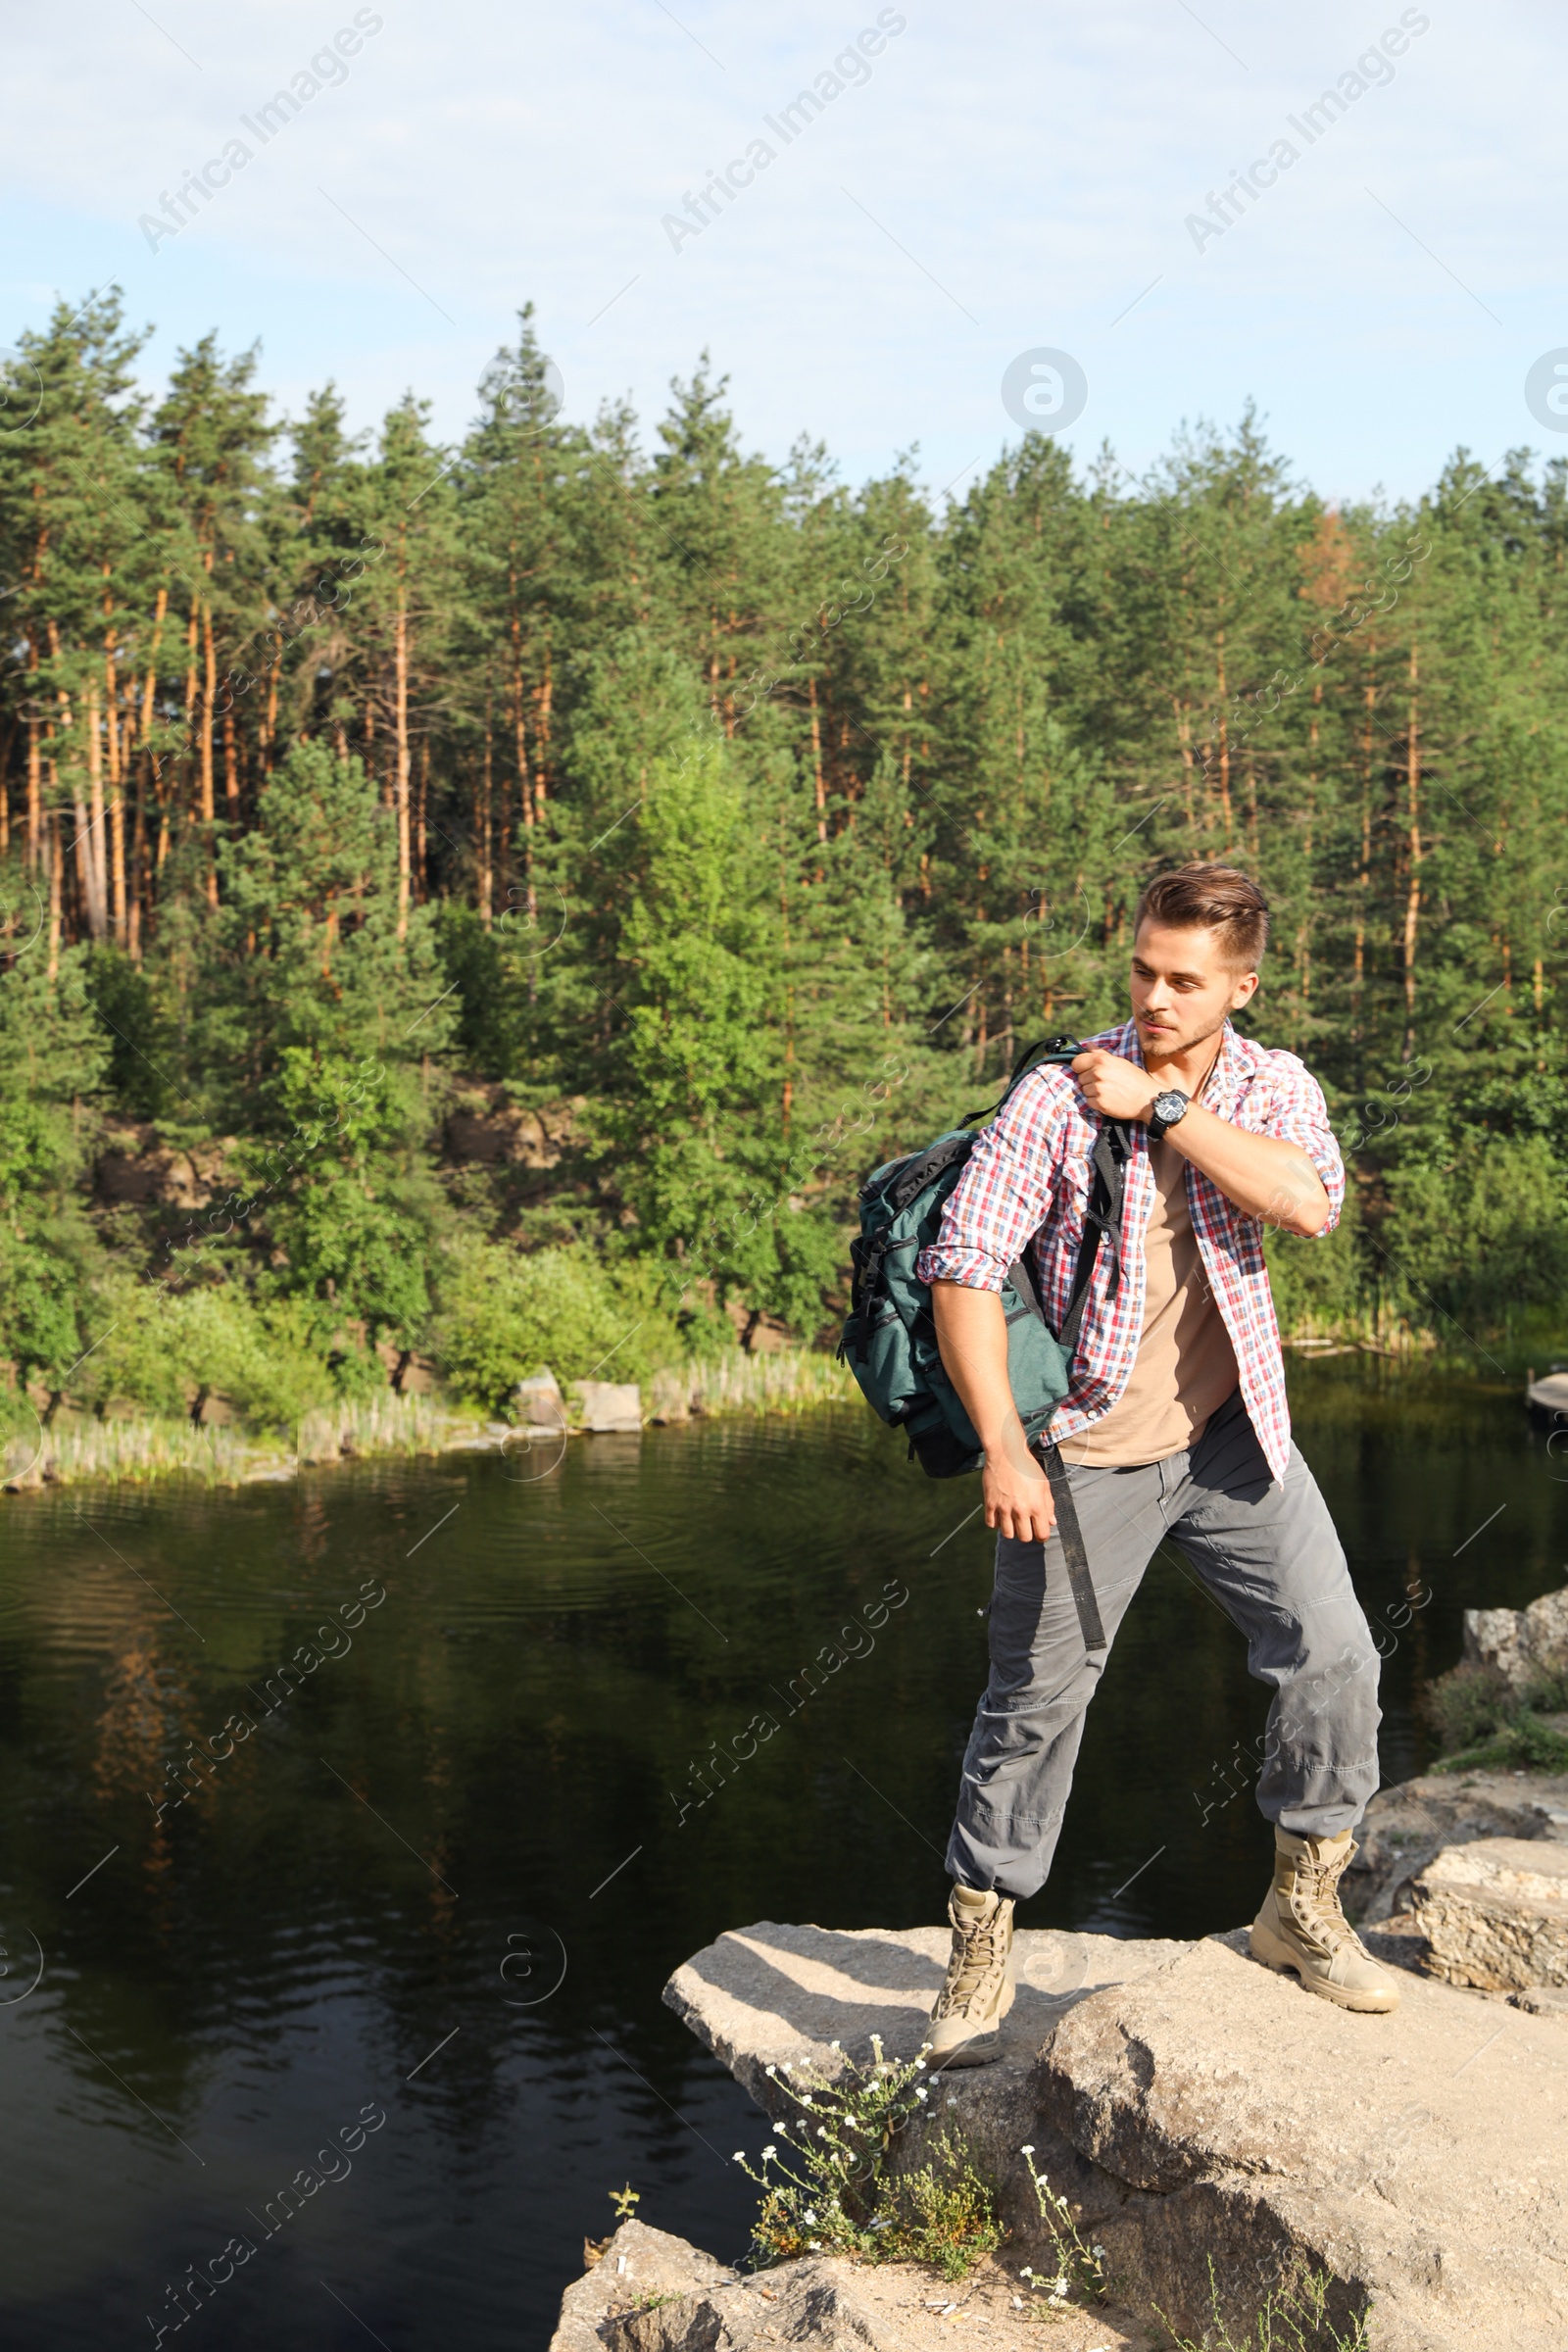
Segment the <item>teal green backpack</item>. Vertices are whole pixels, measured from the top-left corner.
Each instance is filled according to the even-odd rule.
[[[978,1436],[940,1360],[929,1288],[915,1273],[919,1253],[936,1240],[944,1206],[962,1174],[986,1119],[999,1113],[1022,1078],[1037,1066],[1066,1066],[1084,1048],[1071,1040],[1054,1036],[1025,1050],[998,1105],[918,1152],[873,1170],[859,1192],[860,1231],[852,1244],[853,1293],[839,1351],[880,1419],[906,1432],[910,1453],[932,1477],[947,1478],[978,1469],[983,1458]],[[1073,1587],[1089,1646],[1102,1645],[1064,1468],[1045,1433],[1069,1385],[1069,1372],[1099,1244],[1105,1235],[1113,1251],[1112,1294],[1120,1277],[1120,1228],[1128,1140],[1122,1124],[1103,1120],[1093,1152],[1094,1182],[1067,1312],[1057,1333],[1046,1318],[1026,1251],[1011,1265],[1001,1295],[1006,1324],[1010,1385],[1027,1439],[1051,1480]]]

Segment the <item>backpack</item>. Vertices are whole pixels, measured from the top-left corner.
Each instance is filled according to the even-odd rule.
[[[1066,1066],[1084,1048],[1067,1038],[1054,1037],[1025,1049],[999,1102],[922,1150],[874,1169],[858,1193],[860,1231],[852,1243],[853,1292],[839,1350],[878,1417],[907,1434],[910,1453],[932,1477],[946,1478],[973,1471],[983,1458],[978,1436],[941,1362],[928,1286],[915,1273],[917,1257],[936,1239],[944,1207],[968,1163],[982,1124],[999,1114],[1025,1074],[1041,1066]],[[1094,1178],[1068,1309],[1058,1333],[1049,1325],[1026,1250],[1012,1263],[1001,1294],[1006,1328],[1009,1382],[1027,1440],[1051,1480],[1076,1601],[1089,1646],[1103,1645],[1064,1467],[1045,1433],[1069,1385],[1069,1369],[1102,1236],[1112,1249],[1111,1293],[1120,1285],[1120,1226],[1129,1137],[1123,1123],[1102,1120],[1093,1152]]]

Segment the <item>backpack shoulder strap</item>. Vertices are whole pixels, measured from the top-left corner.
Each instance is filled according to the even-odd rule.
[[[1091,1154],[1095,1171],[1068,1306],[1057,1339],[1070,1357],[1075,1349],[1095,1263],[1102,1236],[1112,1253],[1111,1296],[1119,1289],[1121,1266],[1121,1228],[1129,1140],[1124,1122],[1102,1120]]]

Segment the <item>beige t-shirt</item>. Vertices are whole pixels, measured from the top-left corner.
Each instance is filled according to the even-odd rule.
[[[1126,1389],[1108,1412],[1088,1429],[1058,1442],[1060,1454],[1068,1463],[1129,1467],[1160,1460],[1186,1447],[1239,1383],[1235,1352],[1208,1285],[1192,1221],[1186,1179],[1188,1163],[1172,1144],[1164,1142],[1148,1146],[1155,1193],[1145,1239],[1146,1300],[1138,1352]]]

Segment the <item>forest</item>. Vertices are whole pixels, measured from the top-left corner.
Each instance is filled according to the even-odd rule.
[[[257,1426],[285,1425],[322,1398],[383,1390],[422,1356],[451,1396],[497,1411],[522,1373],[621,1377],[774,1337],[830,1345],[842,1307],[857,1186],[870,1166],[982,1105],[1031,1038],[1120,1018],[1133,905],[1154,867],[1217,855],[1255,872],[1272,902],[1275,940],[1247,1030],[1302,1055],[1324,1083],[1354,1182],[1332,1240],[1270,1243],[1282,1322],[1297,1335],[1472,1349],[1560,1338],[1568,1280],[1563,976],[1568,940],[1568,462],[1455,457],[1419,502],[1332,506],[1295,478],[1247,407],[1233,428],[1197,423],[1140,479],[1033,433],[942,492],[924,487],[917,449],[857,488],[808,436],[779,464],[743,449],[706,353],[648,437],[625,405],[571,422],[529,309],[481,380],[466,437],[443,446],[414,392],[360,435],[330,382],[290,421],[273,415],[257,354],[198,342],[155,396],[137,373],[144,340],[113,289],[23,335],[0,375],[0,1345],[12,1406],[178,1415],[217,1391]]]

